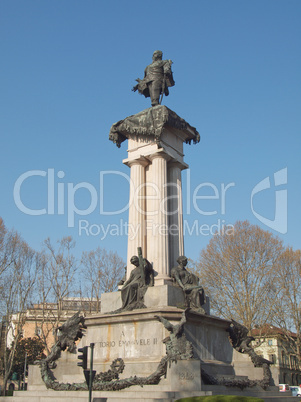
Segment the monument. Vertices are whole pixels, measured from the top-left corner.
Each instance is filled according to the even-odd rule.
[[[174,401],[181,397],[218,394],[252,395],[256,396],[277,395],[278,391],[270,387],[269,362],[259,358],[251,347],[244,328],[238,324],[210,315],[209,300],[198,277],[189,271],[184,249],[181,172],[189,166],[184,161],[184,144],[199,143],[200,137],[198,131],[173,111],[161,104],[164,95],[168,96],[168,88],[175,85],[171,68],[172,60],[162,60],[162,51],[155,51],[152,63],[146,67],[144,76],[132,90],[151,98],[151,107],[136,114],[125,118],[112,125],[108,138],[119,147],[127,140],[129,154],[122,162],[130,168],[130,182],[129,223],[137,235],[128,239],[126,278],[121,282],[119,291],[103,294],[101,298],[101,313],[83,318],[79,314],[61,327],[59,340],[48,357],[31,368],[27,396],[53,397],[57,401],[83,401],[87,399],[87,386],[84,381],[82,370],[77,365],[77,355],[72,353],[78,347],[94,345],[94,367],[96,374],[93,383],[94,402],[107,401]],[[17,392],[14,401],[21,401],[21,396]]]

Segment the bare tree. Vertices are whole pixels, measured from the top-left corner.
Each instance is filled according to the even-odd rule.
[[[278,285],[274,280],[278,261],[283,251],[283,243],[277,237],[255,225],[251,225],[248,221],[238,221],[234,226],[233,230],[225,229],[213,236],[206,249],[202,251],[197,265],[201,276],[203,285],[211,299],[211,305],[214,313],[227,319],[232,318],[249,328],[271,321],[273,314],[273,303],[279,291]]]
[[[286,343],[290,349],[290,354],[294,354],[301,362],[301,250],[294,251],[291,247],[287,247],[280,257],[278,264],[278,268],[275,273],[274,281],[278,284],[280,290],[279,295],[274,301],[275,312],[274,321],[277,326],[281,328],[281,332],[286,341]]]
[[[13,230],[8,231],[1,217],[0,220],[0,275],[7,269],[12,265],[19,251],[18,249],[20,240],[20,235]]]
[[[75,275],[78,269],[78,263],[75,257],[72,253],[72,249],[75,247],[75,243],[70,236],[57,241],[58,246],[57,249],[52,245],[49,238],[45,240],[46,256],[45,278],[51,285],[52,296],[57,304],[64,298],[70,296],[75,287]]]
[[[36,300],[39,303],[32,305],[33,308],[29,310],[29,314],[35,323],[35,335],[42,340],[46,353],[49,354],[51,347],[51,342],[53,342],[53,335],[57,322],[57,317],[58,303],[56,303],[51,281],[49,279],[50,275],[48,266],[49,260],[49,256],[44,252],[39,253],[40,263],[40,267],[36,281]]]
[[[6,259],[5,254],[6,254],[5,247],[5,238],[7,231],[3,220],[0,216],[0,273],[1,273],[5,264]]]
[[[78,271],[79,265],[72,251],[75,247],[75,243],[71,237],[65,237],[57,241],[56,247],[52,243],[48,237],[44,242],[44,249],[40,255],[40,261],[41,261],[39,274],[37,280],[37,290],[39,303],[35,308],[31,310],[31,314],[36,315],[36,325],[39,330],[38,336],[44,341],[45,349],[49,354],[49,338],[53,337],[56,342],[56,329],[66,318],[63,303],[64,299],[74,295],[78,291],[77,287],[78,281],[76,275]]]
[[[20,236],[17,232],[12,231],[4,233],[6,237],[2,243],[1,258],[2,267],[6,267],[1,271],[0,282],[0,299],[3,324],[2,332],[4,349],[2,356],[3,378],[4,385],[2,392],[4,395],[6,388],[8,379],[10,375],[17,342],[22,334],[22,329],[26,314],[26,310],[32,298],[36,276],[39,269],[39,259],[36,254]],[[9,347],[9,351],[4,350]]]
[[[107,292],[111,292],[117,289],[117,285],[124,273],[125,262],[120,258],[116,252],[109,251],[98,247],[95,251],[85,252],[83,253],[81,262],[82,264],[82,272],[86,282],[84,291],[89,295],[90,300],[96,299],[98,306],[101,293]]]

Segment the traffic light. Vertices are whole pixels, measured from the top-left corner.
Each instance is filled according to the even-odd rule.
[[[90,370],[84,370],[84,375],[86,380],[87,386],[88,384],[88,389],[90,389]],[[94,378],[96,374],[96,370],[93,370],[92,372],[91,385],[93,382]]]
[[[88,351],[88,346],[84,346],[86,347],[80,348],[79,347],[78,352],[82,353],[82,355],[78,355],[78,359],[82,360],[82,361],[77,363],[77,366],[81,367],[85,370],[87,369],[87,365]]]

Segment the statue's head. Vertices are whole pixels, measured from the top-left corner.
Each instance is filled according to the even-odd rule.
[[[139,266],[139,258],[137,256],[133,256],[133,258],[132,256],[130,260],[131,264],[132,264],[136,266]]]
[[[184,266],[186,266],[188,261],[187,257],[185,256],[179,256],[177,260],[178,263]]]
[[[152,57],[154,61],[158,60],[162,60],[163,55],[162,51],[158,50],[157,50],[153,53],[153,57]]]

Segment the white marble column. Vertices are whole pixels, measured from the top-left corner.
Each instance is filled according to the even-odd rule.
[[[145,167],[148,162],[143,158],[127,161],[127,165],[131,168],[130,177],[130,195],[128,229],[128,240],[127,263],[127,278],[129,278],[130,272],[134,267],[130,262],[131,257],[137,254],[137,248],[142,247],[143,256],[147,255],[146,244],[145,221],[146,216],[145,195]]]
[[[148,257],[153,263],[154,270],[158,273],[155,279],[155,285],[161,285],[170,280],[169,252],[168,247],[168,220],[167,175],[167,161],[170,157],[162,151],[149,156],[152,162],[152,184],[156,187],[157,195],[152,201],[152,214],[151,218],[152,224],[152,241],[147,253]]]
[[[169,247],[170,255],[169,253],[170,266],[172,267],[177,265],[177,261],[176,261],[179,256],[184,255],[183,225],[182,189],[181,176],[181,171],[184,167],[178,162],[172,162],[168,164],[168,179],[169,217],[168,221],[169,225]]]

